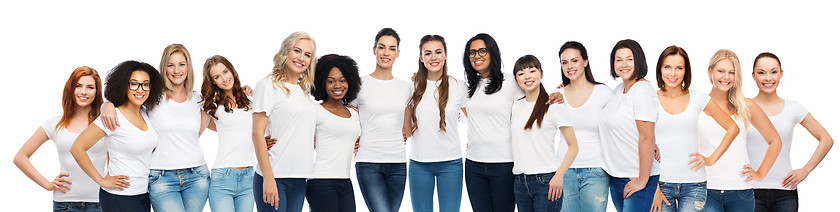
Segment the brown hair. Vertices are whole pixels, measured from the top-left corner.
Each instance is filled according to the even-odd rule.
[[[687,92],[691,82],[691,68],[688,56],[686,52],[683,48],[673,45],[668,47],[663,51],[659,57],[656,67],[656,78],[657,84],[660,89],[664,91],[666,86],[664,81],[662,78],[662,72],[661,70],[663,66],[664,60],[667,56],[676,55],[680,56],[684,59],[685,65],[685,72],[682,83],[682,91]]]
[[[207,59],[203,67],[203,82],[201,87],[201,91],[204,101],[202,105],[204,111],[208,113],[209,116],[215,119],[219,119],[215,114],[219,105],[225,105],[225,112],[232,112],[232,103],[236,103],[239,108],[243,108],[249,111],[251,102],[247,97],[241,87],[238,73],[230,62],[224,57],[219,55],[215,55]],[[225,94],[223,90],[214,83],[210,71],[211,67],[217,64],[223,64],[231,73],[233,77],[233,86],[231,90],[233,98]]]
[[[100,114],[100,107],[103,103],[102,81],[97,71],[94,69],[87,66],[83,66],[75,69],[65,84],[62,96],[62,104],[63,114],[56,126],[56,130],[60,130],[61,128],[65,128],[76,111],[79,107],[75,101],[75,87],[81,77],[90,76],[94,79],[96,87],[96,93],[90,106],[91,110],[88,114],[88,124],[92,123]]]
[[[524,127],[525,130],[531,129],[535,121],[538,127],[540,127],[545,114],[549,110],[549,105],[545,104],[548,102],[548,95],[541,82],[539,86],[540,91],[537,99],[533,108],[530,116]],[[515,63],[513,72],[515,77],[517,72],[521,71],[528,68],[536,68],[542,74],[543,70],[542,70],[540,61],[536,57],[532,55],[526,55],[519,58]]]
[[[418,60],[419,67],[414,80],[414,85],[415,89],[408,104],[409,109],[411,113],[411,120],[413,124],[411,131],[413,133],[418,129],[416,113],[417,106],[422,99],[424,93],[427,85],[428,71],[422,60]],[[439,130],[445,132],[446,123],[445,120],[445,109],[448,101],[449,81],[449,76],[447,73],[447,65],[445,61],[442,70],[441,82],[437,89],[438,93],[439,121]],[[438,35],[427,35],[422,37],[419,46],[421,50],[420,56],[422,59],[422,46],[427,43],[433,41],[442,42],[444,53],[446,53],[446,43],[443,37]]]

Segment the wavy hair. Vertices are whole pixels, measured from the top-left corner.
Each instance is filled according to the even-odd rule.
[[[219,119],[215,114],[220,104],[225,106],[224,111],[229,113],[233,112],[232,107],[234,102],[239,108],[246,110],[250,110],[251,102],[241,87],[241,83],[237,72],[232,64],[225,57],[218,55],[214,55],[206,60],[203,67],[203,80],[201,88],[201,93],[204,100],[202,104],[203,109],[211,117],[217,120]],[[215,84],[213,78],[210,73],[210,68],[218,64],[222,64],[230,71],[233,78],[233,85],[231,89],[232,97],[225,94],[225,92]]]
[[[309,65],[300,78],[294,80],[299,80],[299,85],[305,94],[309,94],[311,88],[313,83],[314,73],[317,61],[316,56],[316,45],[315,41],[308,33],[299,31],[291,34],[282,41],[281,49],[274,55],[273,62],[274,66],[270,75],[273,83],[276,88],[280,88],[285,92],[287,96],[290,95],[289,90],[284,83],[292,79],[287,79],[285,73],[287,58],[289,52],[299,40],[310,40],[312,47],[312,57]]]
[[[411,115],[411,120],[413,124],[411,131],[413,133],[418,129],[416,113],[417,106],[422,99],[426,89],[428,76],[428,70],[425,66],[422,60],[418,60],[419,67],[415,77],[414,84],[415,89],[409,101],[408,105]],[[439,119],[439,131],[446,132],[445,111],[449,96],[448,94],[449,88],[449,76],[447,73],[447,65],[445,60],[443,65],[440,85],[437,87],[438,95]],[[447,52],[446,43],[443,37],[439,35],[426,35],[421,38],[419,48],[421,49],[420,58],[422,58],[422,48],[424,44],[435,41],[439,42],[443,45],[444,55]]]
[[[75,69],[71,74],[64,87],[62,97],[62,104],[63,114],[55,127],[56,131],[65,128],[69,124],[70,120],[74,115],[79,106],[75,101],[75,86],[82,77],[89,76],[94,79],[96,92],[93,100],[90,106],[91,108],[88,114],[88,124],[92,123],[100,114],[100,107],[103,103],[102,81],[97,71],[94,69],[87,66],[83,66]]]
[[[739,60],[736,54],[730,50],[726,49],[719,49],[710,60],[709,71],[710,75],[713,68],[721,61],[727,59],[733,63],[735,74],[735,78],[733,86],[727,93],[728,105],[731,108],[735,110],[735,116],[743,122],[747,127],[751,118],[747,107],[745,98],[742,92],[743,85],[742,82],[742,72]],[[714,81],[710,78],[710,82],[714,85]]]

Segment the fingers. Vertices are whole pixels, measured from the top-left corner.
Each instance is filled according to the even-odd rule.
[[[562,187],[560,186],[550,186],[549,189],[548,198],[550,201],[554,201],[560,198],[562,193]]]
[[[67,185],[61,183],[55,182],[53,182],[53,190],[57,190],[56,189],[64,193],[66,193],[69,188]]]
[[[695,157],[695,158],[690,160],[689,163],[691,165],[691,169],[694,171],[696,171],[703,167],[704,163],[704,159],[701,157]]]

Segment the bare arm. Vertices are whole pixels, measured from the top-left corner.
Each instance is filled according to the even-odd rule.
[[[833,145],[833,140],[829,134],[821,124],[809,114],[799,123],[808,130],[810,134],[819,141],[819,144],[808,162],[800,169],[793,170],[783,179],[783,186],[795,189],[801,181],[803,181],[824,158]]]
[[[757,171],[753,171],[749,164],[745,164],[745,169],[742,173],[742,176],[750,176],[746,181],[759,181],[763,179],[772,167],[776,160],[781,150],[782,146],[781,139],[777,131],[768,117],[756,103],[750,99],[746,99],[747,105],[751,115],[751,119],[750,122],[761,135],[769,145],[761,164]]]
[[[727,150],[735,138],[740,132],[740,130],[736,123],[726,112],[721,109],[715,101],[710,99],[703,111],[710,115],[720,126],[727,131],[719,145],[712,154],[706,157],[698,153],[694,153],[695,159],[692,159],[693,169],[696,170],[703,167],[703,165],[708,166],[714,165]]]
[[[636,120],[637,128],[639,132],[639,174],[637,178],[632,178],[624,188],[624,198],[628,198],[636,192],[641,190],[646,186],[649,177],[654,156],[655,141],[654,132],[655,123],[653,122]]]
[[[102,121],[104,126],[108,129],[112,131],[119,127],[120,125],[118,121],[118,117],[116,113],[116,109],[113,103],[109,102],[106,102],[102,104],[101,108],[100,117]]]
[[[548,199],[552,201],[556,200],[561,198],[562,194],[563,186],[563,177],[565,173],[574,161],[578,153],[579,149],[577,140],[572,126],[564,126],[559,128],[568,146],[568,149],[564,157],[562,162],[551,179],[549,183],[549,188]]]
[[[92,124],[87,127],[77,138],[71,147],[70,152],[82,170],[95,182],[104,188],[118,188],[121,190],[130,186],[127,181],[129,177],[123,176],[109,176],[102,177],[91,161],[86,151],[107,135],[103,130],[96,125]]]
[[[269,158],[267,146],[265,138],[265,134],[268,118],[265,112],[255,112],[253,115],[253,123],[252,138],[255,148],[255,152],[258,164],[262,172],[263,182],[263,201],[273,206],[277,209],[279,206],[279,200],[277,188]]]
[[[215,121],[211,118],[207,127],[207,129],[209,129],[215,132],[217,132],[217,130],[216,126]]]
[[[42,144],[49,140],[44,129],[39,127],[36,131],[24,144],[15,156],[14,163],[26,176],[43,188],[48,191],[52,191],[56,189],[66,193],[70,189],[69,184],[73,183],[62,177],[66,176],[70,176],[66,173],[61,173],[52,181],[49,180],[42,175],[32,164],[29,158]]]
[[[413,126],[413,124],[411,120],[411,111],[407,106],[404,112],[404,120],[402,133],[403,133],[404,140],[406,140],[412,136],[412,134],[411,130]]]
[[[202,111],[201,112],[201,126],[199,132],[199,136],[202,135],[204,130],[209,127],[210,122],[211,124],[212,119],[206,112]],[[215,129],[212,130],[215,131]]]

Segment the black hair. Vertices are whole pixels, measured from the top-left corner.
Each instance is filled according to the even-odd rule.
[[[537,126],[541,128],[541,124],[545,115],[549,109],[549,105],[547,104],[549,96],[541,82],[539,86],[539,93],[534,106],[530,115],[523,129],[525,130],[532,129],[534,123],[536,122]],[[517,72],[530,68],[535,68],[540,71],[540,75],[543,72],[540,61],[535,56],[531,55],[526,55],[519,58],[515,63],[513,72],[515,77]]]
[[[321,101],[325,100],[329,98],[327,93],[326,84],[329,74],[334,67],[339,69],[346,81],[348,85],[345,96],[341,99],[342,104],[346,105],[355,100],[360,89],[361,85],[358,68],[356,63],[351,57],[334,54],[329,54],[323,56],[318,59],[318,66],[315,67],[315,73],[314,80],[311,92],[315,99]]]
[[[631,80],[638,80],[642,79],[647,75],[648,69],[644,53],[639,43],[634,40],[630,39],[626,39],[617,42],[610,54],[610,67],[611,65],[610,73],[612,78],[616,78],[620,77],[615,73],[615,55],[618,49],[627,48],[632,51],[634,62],[634,72]]]
[[[111,70],[106,79],[105,84],[104,96],[109,101],[113,103],[116,108],[127,103],[128,101],[129,82],[132,74],[136,71],[141,71],[146,73],[149,75],[150,91],[148,91],[149,98],[142,104],[144,105],[148,111],[152,111],[160,102],[164,94],[165,86],[164,88],[163,78],[155,68],[147,63],[131,60],[120,63]]]
[[[476,35],[467,41],[464,49],[463,60],[463,65],[465,69],[465,75],[468,85],[468,97],[471,98],[475,92],[481,79],[479,72],[472,67],[469,54],[470,50],[470,45],[475,41],[480,40],[484,41],[485,44],[490,56],[489,73],[490,71],[489,80],[490,80],[489,84],[485,87],[484,92],[489,95],[499,91],[501,89],[504,76],[501,71],[502,63],[499,47],[493,37],[485,33],[481,33]]]
[[[384,36],[390,36],[395,38],[397,42],[397,48],[399,48],[400,40],[400,38],[398,34],[394,29],[390,28],[383,28],[376,34],[374,42],[374,46],[375,48],[378,44],[380,38]]]
[[[558,57],[561,57],[563,52],[568,49],[573,49],[579,51],[582,59],[588,61],[588,54],[586,49],[583,44],[576,41],[568,41],[562,45],[558,53]],[[587,64],[584,68],[584,75],[586,80],[591,83],[598,84],[603,84],[595,80],[590,67],[590,63],[587,62]],[[564,86],[568,85],[571,83],[569,78],[562,74],[561,75],[562,82]],[[561,60],[562,62],[562,57]]]
[[[753,64],[753,71],[754,71],[756,66],[759,59],[764,58],[771,58],[776,60],[779,64],[779,68],[781,69],[781,64],[780,60],[778,56],[772,53],[768,52],[763,52],[756,56],[756,57]]]

